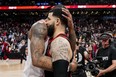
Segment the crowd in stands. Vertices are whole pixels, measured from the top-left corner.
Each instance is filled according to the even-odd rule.
[[[75,26],[77,34],[85,34],[83,33],[88,34],[87,37],[92,37],[97,40],[97,39],[101,33],[108,31],[111,31],[113,35],[116,31],[116,19],[108,19],[101,17],[97,18],[91,17],[85,17],[83,18],[83,17],[78,19],[74,19],[75,23],[74,21],[75,25]]]
[[[77,36],[78,40],[79,39],[81,38],[81,42],[88,52],[91,53],[90,57],[93,58],[95,57],[95,53],[96,53],[98,48],[101,47],[101,43],[100,36],[102,33],[107,32],[111,34],[112,38],[112,44],[115,48],[116,46],[116,19],[112,19],[108,17],[109,18],[105,17],[97,17],[99,18],[93,17],[83,17],[85,18],[73,19],[75,20],[74,24],[75,22],[75,29]]]
[[[6,59],[7,59],[8,55],[7,53],[12,53],[12,52],[16,53],[20,52],[20,49],[22,45],[22,40],[25,40],[26,43],[27,38],[27,34],[30,27],[30,24],[26,23],[20,23],[14,20],[9,20],[11,21],[0,21],[0,48],[1,58]],[[3,52],[5,53],[2,53]]]
[[[114,38],[116,39],[116,19],[108,19],[106,20],[100,17],[99,19],[93,18],[94,17],[90,17],[86,18],[80,18],[78,19],[74,18],[75,31],[76,31],[77,36],[78,40],[80,38],[82,38],[82,42],[87,49],[90,46],[94,46],[93,48],[95,49],[93,49],[96,53],[96,50],[99,44],[99,37],[101,34],[102,33],[108,31],[112,33]],[[1,54],[3,52],[13,53],[17,53],[20,52],[20,49],[22,45],[20,44],[22,44],[22,40],[26,40],[25,41],[27,45],[28,31],[30,28],[32,24],[26,22],[25,24],[24,22],[22,23],[15,20],[5,21],[0,20],[0,49],[0,55],[3,56],[3,54]],[[6,59],[7,54],[5,54],[4,53],[4,57],[1,57],[5,59]]]
[[[0,5],[4,5],[8,6],[6,5],[11,6],[18,6],[16,5],[22,6],[20,5],[24,6],[22,5],[28,5],[26,6],[31,5],[38,5],[36,4],[43,5],[54,5],[60,3],[64,5],[69,5],[82,4],[115,4],[116,2],[115,0],[62,0],[64,1],[60,0],[29,0],[25,1],[17,0],[11,0],[3,1],[5,0],[0,0]]]

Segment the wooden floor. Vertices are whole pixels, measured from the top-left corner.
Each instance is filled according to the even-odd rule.
[[[23,77],[23,73],[24,63],[23,61],[23,64],[20,64],[20,60],[7,60],[9,61],[4,60],[0,60],[0,77]],[[94,77],[89,74],[91,73],[87,73],[87,77]]]
[[[0,77],[22,77],[24,64],[25,63],[21,64],[20,65],[20,60],[6,60],[8,61],[4,60],[0,60]]]

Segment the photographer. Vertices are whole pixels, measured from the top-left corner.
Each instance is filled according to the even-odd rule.
[[[98,60],[100,59],[97,60],[101,62],[99,66],[100,66],[101,69],[99,69],[99,75],[98,73],[97,77],[116,77],[116,50],[111,44],[111,38],[112,38],[111,34],[107,33],[104,33],[100,36],[102,47],[98,49],[98,51],[96,57],[101,57],[101,60]]]
[[[87,54],[86,48],[82,46],[82,41],[81,43],[82,38],[80,38],[79,41],[76,42],[76,49],[74,53],[75,53],[75,58],[77,59],[78,65],[76,71],[75,70],[72,74],[72,77],[87,77],[85,70],[84,66],[85,68],[85,59],[88,59],[89,57],[88,52]]]

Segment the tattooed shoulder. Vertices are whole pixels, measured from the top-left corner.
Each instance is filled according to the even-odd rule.
[[[42,38],[46,36],[47,36],[47,26],[46,25],[42,23],[37,22],[33,24],[31,30],[32,35],[36,37]]]
[[[30,30],[31,35],[30,42],[30,48],[32,60],[33,65],[37,66],[36,65],[38,66],[38,62],[42,63],[41,62],[41,59],[40,59],[43,55],[45,47],[45,39],[47,35],[47,29],[46,25],[42,23],[37,22],[33,24],[31,29]],[[39,66],[41,65],[40,63]]]
[[[55,39],[51,44],[51,52],[53,59],[52,57],[52,61],[57,61],[55,60],[63,59],[69,61],[70,61],[70,57],[71,53],[70,54],[71,50],[70,43],[69,43],[67,39],[66,41],[66,39],[62,37],[59,37]]]

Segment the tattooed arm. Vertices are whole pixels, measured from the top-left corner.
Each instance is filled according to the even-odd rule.
[[[62,37],[59,37],[55,39],[51,44],[51,49],[50,49],[52,57],[52,63],[53,67],[54,77],[68,77],[67,74],[68,67],[71,59],[72,57],[72,51],[70,45],[70,44],[66,39]]]
[[[72,51],[76,50],[75,49],[76,41],[76,33],[75,33],[73,21],[72,16],[68,9],[63,8],[62,10],[66,15],[63,14],[63,16],[67,19],[68,23],[69,34],[69,38],[71,45]]]
[[[52,62],[62,59],[68,61],[69,63],[72,57],[72,51],[70,46],[70,42],[69,44],[68,40],[66,40],[66,39],[62,37],[59,37],[55,39],[51,44],[51,49],[50,49],[52,57]]]
[[[52,65],[51,58],[43,55],[44,50],[45,46],[45,39],[47,35],[47,29],[46,25],[45,25],[41,23],[37,22],[34,24],[33,25],[29,32],[30,45],[32,60],[32,64],[37,67],[47,70],[52,70]]]
[[[76,33],[75,33],[73,21],[72,16],[68,9],[64,9],[63,7],[62,11],[67,15],[61,15],[63,16],[67,19],[68,23],[69,34],[69,38],[72,50],[74,53],[76,46]],[[76,70],[77,66],[77,61],[76,63],[74,58],[73,56],[73,60],[70,64],[70,71],[72,71],[72,72]]]
[[[52,64],[51,57],[45,56],[43,54],[44,50],[45,46],[44,48],[45,44],[44,46],[45,42],[45,40],[44,40],[47,34],[47,30],[45,25],[39,23],[39,22],[35,22],[37,23],[33,24],[32,28],[30,29],[28,37],[29,37],[30,41],[30,45],[32,60],[32,64],[37,67],[50,71],[52,71],[53,67],[52,69]]]

